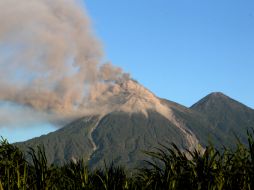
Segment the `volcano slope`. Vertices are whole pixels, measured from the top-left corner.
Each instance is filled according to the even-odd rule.
[[[17,146],[26,151],[28,147],[35,147],[38,145],[44,145],[49,163],[62,164],[70,160],[76,160],[82,158],[93,168],[111,162],[132,168],[141,165],[145,157],[142,150],[153,150],[160,143],[164,144],[172,142],[184,149],[193,149],[201,146],[205,147],[207,143],[212,142],[218,147],[225,144],[230,146],[235,140],[233,131],[241,134],[240,138],[246,143],[246,129],[254,125],[254,111],[247,107],[224,95],[214,97],[214,93],[206,97],[189,108],[167,100],[158,98],[152,93],[134,80],[128,80],[114,85],[106,89],[97,96],[93,96],[92,104],[98,111],[78,119],[56,131],[21,143],[16,143]],[[214,106],[218,104],[224,106]],[[225,115],[221,116],[222,112]]]
[[[215,92],[208,95],[193,105],[191,109],[199,113],[205,117],[214,129],[216,136],[218,137],[217,142],[221,143],[226,146],[230,146],[237,143],[237,137],[243,144],[248,144],[247,135],[246,136],[247,131],[254,127],[254,110],[235,100],[219,92]]]

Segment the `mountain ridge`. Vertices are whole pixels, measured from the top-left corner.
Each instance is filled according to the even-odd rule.
[[[237,101],[222,93],[214,92],[216,93],[211,93],[203,98],[192,106],[189,108],[196,111],[205,116],[213,126],[214,126],[222,133],[228,133],[226,134],[232,133],[227,137],[225,136],[224,138],[230,138],[232,142],[236,135],[242,142],[247,143],[246,135],[246,131],[250,128],[254,126],[254,110],[245,105],[238,101]]]
[[[246,144],[246,131],[249,127],[254,126],[254,111],[242,104],[221,93],[212,93],[206,96],[189,108],[174,102],[165,99],[159,98],[147,89],[134,81],[128,81],[124,83],[114,85],[102,92],[102,96],[94,97],[95,103],[105,102],[112,107],[111,111],[104,112],[83,117],[52,133],[23,142],[15,144],[25,151],[29,146],[34,147],[41,144],[45,146],[47,156],[50,163],[62,164],[70,160],[75,160],[82,158],[88,162],[91,167],[103,165],[104,161],[124,165],[130,167],[135,167],[141,164],[144,156],[140,150],[151,150],[156,147],[158,143],[173,142],[183,149],[194,149],[201,146],[204,147],[211,141],[218,147],[222,145],[230,146],[235,139],[233,131],[236,131],[242,141]],[[250,119],[249,123],[244,120]]]

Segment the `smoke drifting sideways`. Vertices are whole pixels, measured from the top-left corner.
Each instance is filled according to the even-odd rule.
[[[19,111],[13,112],[12,109],[7,110],[5,106],[0,106],[0,127],[8,124],[10,120],[20,122],[44,120],[57,125],[61,125],[66,122],[90,112],[89,106],[89,97],[93,97],[92,93],[101,93],[99,88],[98,92],[89,90],[95,85],[104,88],[108,85],[120,80],[125,80],[129,78],[128,74],[123,73],[121,69],[116,67],[109,63],[102,64],[103,54],[101,45],[94,35],[90,25],[90,21],[84,9],[80,5],[78,1],[70,0],[0,0],[0,74],[1,78],[0,83],[0,102],[16,105]]]

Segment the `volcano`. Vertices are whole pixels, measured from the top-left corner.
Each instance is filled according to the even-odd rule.
[[[17,146],[26,151],[28,147],[35,147],[38,145],[44,145],[49,163],[62,164],[72,160],[82,159],[86,160],[91,167],[101,166],[105,161],[129,167],[135,167],[140,165],[145,158],[142,150],[153,150],[159,143],[163,144],[173,142],[181,148],[192,150],[196,148],[205,147],[210,141],[216,146],[226,145],[231,146],[235,140],[234,133],[240,134],[240,139],[247,143],[246,130],[254,125],[254,110],[236,101],[221,93],[212,93],[189,108],[168,100],[160,98],[134,80],[125,80],[109,85],[97,94],[90,97],[89,106],[94,108],[92,114],[86,115],[76,120],[56,131],[24,142],[16,143]]]

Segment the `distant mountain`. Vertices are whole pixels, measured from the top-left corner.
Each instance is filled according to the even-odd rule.
[[[196,111],[205,116],[211,125],[216,128],[216,134],[222,134],[220,141],[225,145],[232,145],[232,142],[236,140],[235,135],[239,138],[242,142],[247,143],[246,132],[248,128],[254,127],[254,110],[235,100],[219,92],[215,92],[210,94],[199,101],[192,106],[191,105],[191,109]]]
[[[235,140],[233,132],[237,134],[242,141],[246,142],[246,128],[254,126],[254,111],[242,104],[220,93],[212,93],[189,108],[167,100],[158,98],[151,92],[135,81],[129,80],[120,83],[106,90],[99,96],[95,98],[97,106],[99,104],[103,111],[93,115],[85,116],[52,133],[20,143],[15,144],[25,151],[29,146],[33,147],[43,144],[45,147],[47,156],[50,163],[54,163],[61,164],[68,161],[83,158],[93,167],[102,165],[104,161],[134,167],[140,164],[144,157],[142,150],[150,150],[158,146],[158,143],[175,142],[179,147],[191,149],[200,147],[199,143],[204,147],[210,140],[217,146],[225,145],[230,146]]]

